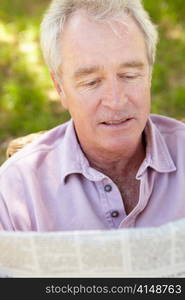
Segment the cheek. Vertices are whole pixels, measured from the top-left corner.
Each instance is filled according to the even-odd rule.
[[[128,91],[129,97],[129,98],[133,104],[139,108],[148,107],[150,107],[150,89],[148,85],[147,86],[143,86],[143,85],[139,87],[133,87]]]
[[[94,99],[90,99],[84,96],[85,95],[81,95],[78,93],[77,93],[69,95],[72,97],[68,98],[68,108],[71,115],[74,121],[82,126],[88,126],[95,117],[96,113],[96,107]]]
[[[89,121],[95,119],[95,117],[97,109],[98,104],[97,103],[97,96],[95,92],[91,91],[85,93],[85,92],[80,91],[74,87],[72,83],[67,80],[63,82],[64,84],[64,89],[66,102],[67,110],[68,108],[70,114],[74,121],[78,122],[83,127],[83,122],[87,124],[88,119]]]
[[[74,111],[75,114],[75,110],[78,110],[78,113],[82,118],[92,120],[96,118],[96,115],[99,109],[100,98],[95,92],[83,93],[79,93],[79,92],[75,94],[75,99],[73,101],[73,106],[72,108]]]

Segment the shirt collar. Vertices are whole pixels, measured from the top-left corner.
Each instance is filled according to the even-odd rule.
[[[71,119],[68,123],[64,137],[60,146],[60,152],[59,157],[61,157],[61,178],[64,183],[67,176],[71,174],[77,173],[82,174],[88,179],[92,181],[97,181],[101,180],[107,176],[94,169],[90,166],[88,161],[79,144],[76,134],[73,120]]]
[[[66,178],[66,177],[71,174],[77,173],[82,174],[88,179],[92,181],[98,181],[103,179],[107,177],[107,176],[94,169],[90,166],[88,161],[86,157],[81,148],[77,138],[74,126],[73,120],[71,119],[66,127],[66,131],[63,139],[59,149],[60,150],[59,157],[61,157],[61,178],[64,183]],[[156,125],[152,122],[152,118],[149,116],[144,132],[146,140],[146,155],[145,159],[142,163],[137,173],[136,177],[138,180],[148,167],[150,167],[161,173],[172,172],[176,170],[175,166],[164,139]]]
[[[176,171],[176,167],[171,156],[164,138],[159,130],[152,120],[152,114],[148,119],[144,132],[146,141],[146,156],[138,171],[136,178],[137,178],[138,180],[148,167],[152,168],[158,172],[163,173]]]

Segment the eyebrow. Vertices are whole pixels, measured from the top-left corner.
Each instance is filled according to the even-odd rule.
[[[84,67],[78,69],[76,72],[75,70],[74,77],[77,79],[84,76],[89,75],[93,73],[95,73],[101,70],[102,68],[99,66],[94,66],[92,67],[86,67],[82,68]]]
[[[97,66],[94,66],[90,67],[83,67],[76,70],[74,74],[74,78],[78,79],[79,78],[89,75],[90,75],[99,71],[105,68],[103,67]],[[119,66],[119,68],[136,68],[143,69],[144,65],[144,63],[140,61],[128,61],[130,62],[122,63]]]
[[[120,68],[127,68],[125,67],[130,68],[134,68],[143,69],[144,67],[144,63],[141,61],[128,61],[130,62],[122,63],[120,66]]]

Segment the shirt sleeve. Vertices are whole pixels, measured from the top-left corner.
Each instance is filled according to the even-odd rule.
[[[24,192],[25,187],[25,183],[21,176],[21,172],[17,166],[12,166],[12,165],[2,172],[0,176],[0,230],[13,231],[22,230],[20,231],[25,231],[30,228],[30,220],[27,205],[25,191]]]
[[[8,209],[5,202],[2,194],[0,192],[0,231],[4,230],[8,231],[12,231],[14,230],[11,220],[8,210]]]

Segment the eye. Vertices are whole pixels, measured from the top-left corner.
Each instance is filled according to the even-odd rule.
[[[101,80],[92,80],[94,81],[87,82],[86,85],[92,87],[96,86],[100,81]]]
[[[138,74],[121,74],[118,76],[122,79],[130,80],[135,79],[138,77]]]
[[[128,75],[124,77],[128,78],[126,79],[132,79],[137,77],[134,75]]]

